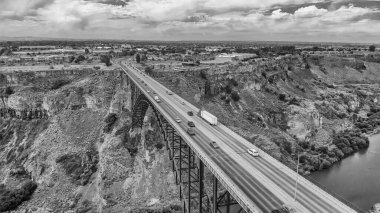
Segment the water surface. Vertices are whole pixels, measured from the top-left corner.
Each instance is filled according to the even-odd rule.
[[[341,162],[336,164],[329,169],[313,173],[311,177],[332,191],[340,195],[344,198],[360,208],[367,211],[376,203],[380,203],[380,134],[370,136],[370,144],[368,148],[342,160]]]

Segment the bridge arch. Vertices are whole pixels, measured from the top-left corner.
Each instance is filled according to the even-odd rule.
[[[149,107],[149,106],[152,107],[154,115],[155,115],[157,120],[160,124],[160,118],[157,111],[154,106],[150,101],[144,94],[140,94],[136,99],[134,106],[133,104],[132,113],[132,128],[141,128],[143,125],[144,118]]]

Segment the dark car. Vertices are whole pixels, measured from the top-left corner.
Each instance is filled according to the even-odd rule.
[[[188,111],[187,113],[189,116],[193,116],[193,112],[192,111]]]
[[[195,127],[195,125],[192,121],[188,121],[188,125],[191,127]]]
[[[188,128],[187,131],[187,132],[190,136],[194,136],[195,134],[194,130],[192,128]]]
[[[215,141],[211,141],[210,144],[214,149],[218,149],[220,147],[218,145]]]

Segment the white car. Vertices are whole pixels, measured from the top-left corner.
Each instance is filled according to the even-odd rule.
[[[147,93],[150,93],[149,89],[148,91],[147,89]]]
[[[181,121],[182,120],[178,117],[175,119],[177,123],[180,123]]]
[[[255,157],[258,157],[259,156],[259,152],[255,149],[251,148],[253,149],[249,149],[247,150],[249,154]]]

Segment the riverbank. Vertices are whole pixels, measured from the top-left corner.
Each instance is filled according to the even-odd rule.
[[[380,171],[377,166],[380,165],[380,134],[374,134],[369,137],[370,143],[369,147],[350,156],[335,164],[330,168],[313,173],[309,176],[328,189],[333,192],[340,195],[345,199],[357,206],[365,212],[368,212],[375,204],[379,203],[380,191],[380,182],[378,181],[380,176]]]

